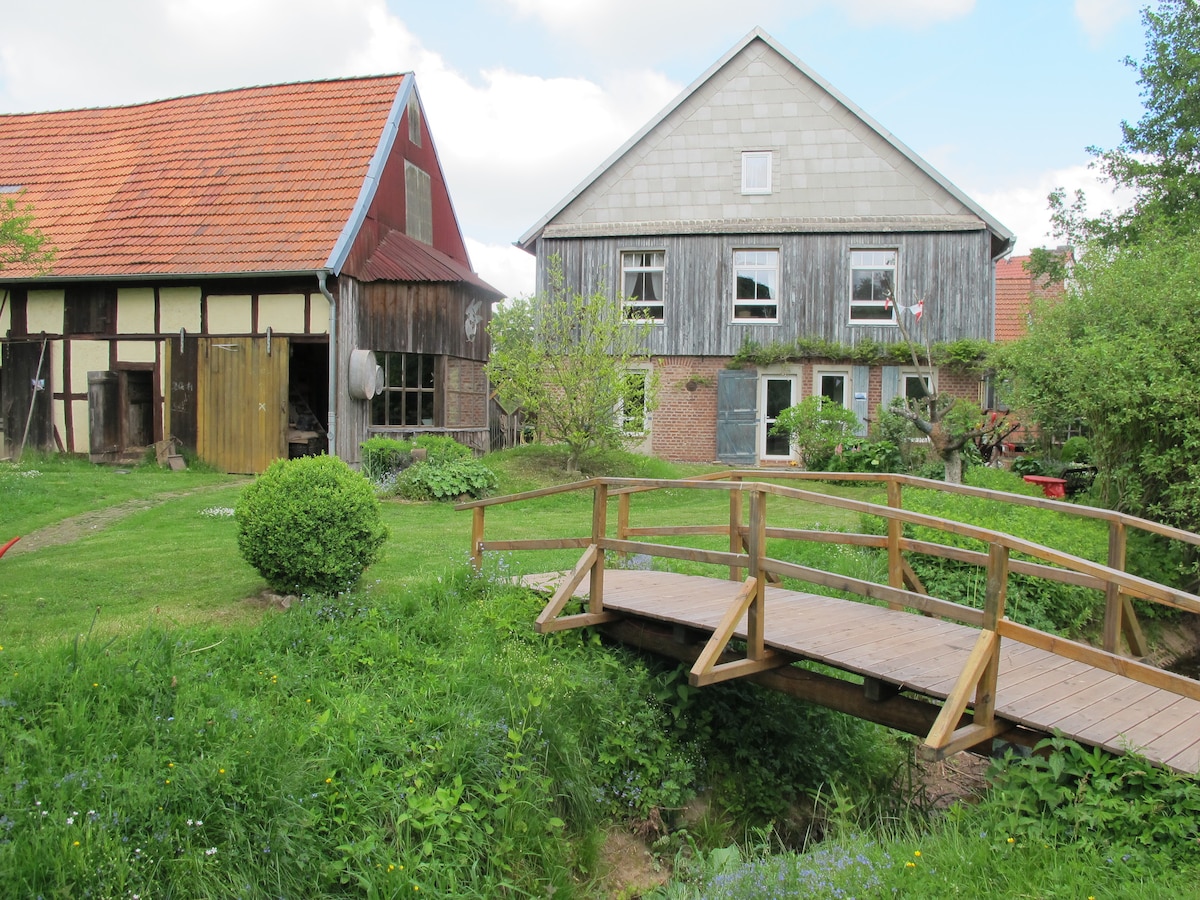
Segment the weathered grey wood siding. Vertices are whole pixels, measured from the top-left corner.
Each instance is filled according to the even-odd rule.
[[[898,250],[897,295],[906,307],[924,298],[924,316],[915,327],[911,315],[904,319],[915,339],[939,342],[966,338],[991,339],[994,319],[993,272],[990,232],[982,230],[930,233],[826,233],[680,235],[627,237],[541,238],[539,249],[538,290],[545,290],[547,261],[556,255],[561,259],[566,285],[587,296],[600,288],[613,296],[621,292],[621,251],[648,249],[665,250],[664,295],[664,325],[654,327],[646,348],[655,355],[734,355],[747,339],[766,344],[792,341],[800,337],[819,338],[851,345],[868,338],[886,343],[902,340],[897,326],[850,324],[850,250],[888,247]],[[733,319],[733,251],[737,249],[779,249],[778,324],[747,324]]]
[[[354,307],[362,348],[380,351],[442,354],[485,362],[490,348],[486,329],[491,307],[488,298],[466,286],[449,283],[408,283],[380,281],[356,284]],[[474,306],[471,323],[476,326],[469,340],[467,331],[468,311]]]

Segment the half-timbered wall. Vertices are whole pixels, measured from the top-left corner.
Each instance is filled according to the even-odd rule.
[[[903,339],[895,325],[850,324],[850,250],[888,247],[898,250],[897,301],[908,306],[924,299],[924,314],[919,325],[906,318],[915,339],[943,342],[964,338],[991,339],[994,316],[991,236],[986,230],[942,233],[729,234],[541,239],[539,249],[539,290],[545,290],[546,261],[557,255],[562,261],[566,284],[586,296],[601,288],[612,296],[621,292],[621,252],[646,248],[665,251],[663,324],[654,326],[648,342],[649,352],[664,355],[731,356],[748,340],[764,345],[807,337],[852,345],[865,339],[889,343]],[[733,319],[733,253],[735,249],[777,249],[779,253],[778,323],[765,324]]]

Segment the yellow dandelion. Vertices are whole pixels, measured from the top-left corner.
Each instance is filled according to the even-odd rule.
[[[909,861],[905,863],[905,867],[908,868],[915,868],[915,863],[911,861]]]
[[[332,778],[326,778],[325,781],[326,784],[331,784],[332,782]]]
[[[918,858],[922,856],[921,851],[917,850],[915,851],[914,852],[914,856]]]
[[[312,702],[311,698],[308,698],[305,702],[311,704]]]
[[[99,686],[98,683],[93,683],[92,686],[93,688],[97,688]]]
[[[170,783],[171,785],[171,780],[169,779],[165,779],[165,784],[169,785]]]
[[[77,847],[80,846],[80,842],[77,840],[73,842],[73,846]]]
[[[1007,838],[1007,843],[1009,844],[1013,844],[1015,843],[1015,839],[1014,837],[1011,837]]]
[[[169,768],[174,768],[175,766],[176,765],[172,762],[169,762],[168,765]]]
[[[218,774],[222,775],[225,774],[226,769],[222,768],[218,768]]]
[[[389,864],[388,869],[389,873],[390,872],[394,871],[396,867],[395,866],[394,864]]]

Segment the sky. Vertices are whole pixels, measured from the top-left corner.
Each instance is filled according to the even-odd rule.
[[[1090,169],[1089,147],[1112,148],[1120,142],[1122,121],[1135,122],[1143,115],[1136,70],[1124,63],[1146,54],[1138,0],[466,0],[5,0],[0,1],[0,113],[119,105],[253,85],[413,71],[474,268],[509,297],[531,293],[534,258],[512,246],[518,238],[751,30],[759,26],[1016,234],[1018,255],[1038,246],[1053,246],[1046,197],[1054,187],[1084,188],[1092,212],[1121,203]]]

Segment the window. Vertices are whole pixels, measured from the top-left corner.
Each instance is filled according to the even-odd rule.
[[[848,389],[849,378],[846,372],[826,372],[817,372],[816,378],[817,382],[816,386],[818,395],[829,399],[840,405],[848,408],[850,397]]]
[[[851,282],[850,323],[891,324],[895,322],[895,286],[898,251],[890,249],[880,250],[851,250]]]
[[[437,360],[436,355],[390,352],[377,352],[376,356],[384,371],[384,388],[371,401],[371,421],[372,425],[417,427],[440,425],[435,372]]]
[[[901,375],[901,392],[905,400],[921,400],[931,395],[936,386],[931,380],[930,376],[913,370],[902,370]]]
[[[419,147],[421,146],[421,124],[420,105],[415,93],[411,93],[407,105],[407,116],[409,141],[413,144]]]
[[[741,155],[741,194],[770,194],[772,190],[772,151],[744,151]]]
[[[647,418],[646,401],[648,372],[641,370],[627,372],[624,378],[622,397],[618,410],[618,417],[622,432],[629,435],[641,435],[647,432]]]
[[[665,251],[630,251],[622,253],[622,279],[624,294],[624,309],[626,318],[647,320],[661,324],[664,319],[663,294]]]
[[[784,410],[793,405],[795,393],[795,378],[791,376],[773,376],[761,378],[761,403],[760,408],[763,412],[759,448],[762,459],[791,459],[792,455],[790,435],[784,434],[773,434],[771,430],[779,414]]]
[[[431,181],[429,174],[406,160],[405,165],[405,188],[406,234],[427,244],[432,244],[433,240]]]
[[[738,320],[751,319],[763,321],[776,321],[778,312],[777,302],[778,284],[778,250],[734,250],[734,318]]]

